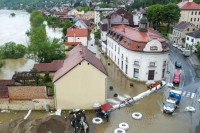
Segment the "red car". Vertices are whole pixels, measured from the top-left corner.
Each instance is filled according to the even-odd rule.
[[[179,84],[180,83],[180,79],[181,73],[177,72],[174,73],[173,83],[178,83]]]
[[[147,88],[151,89],[152,88],[156,87],[156,86],[160,84],[158,83],[153,83],[155,84],[148,85]]]

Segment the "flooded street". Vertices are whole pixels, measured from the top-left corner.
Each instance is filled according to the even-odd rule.
[[[163,103],[167,94],[163,92],[167,89],[166,87],[157,92],[152,94],[133,104],[129,107],[125,107],[120,109],[121,110],[116,110],[111,113],[111,117],[110,122],[104,122],[103,124],[94,126],[95,130],[95,133],[111,133],[117,128],[120,123],[125,122],[129,124],[129,128],[127,132],[128,133],[170,133],[168,132],[177,133],[189,133],[191,129],[191,119],[190,121],[191,114],[187,112],[184,112],[184,108],[178,108],[176,112],[172,115],[167,115],[162,112]],[[132,97],[138,94],[147,90],[145,83],[142,83],[135,81],[127,79],[121,72],[113,63],[111,60],[107,59],[103,56],[101,58],[107,70],[109,75],[108,86],[113,86],[113,90],[108,90],[108,98],[111,104],[115,104],[111,102],[120,102],[126,97],[130,96]],[[131,115],[135,112],[140,112],[143,116],[141,120],[134,120]],[[115,98],[113,96],[116,92],[120,95]],[[130,83],[133,83],[133,87],[130,87]],[[110,65],[107,64],[110,63]]]
[[[29,18],[30,20],[30,14],[25,11],[21,10],[0,10],[0,46],[6,43],[12,41],[18,44],[20,43],[27,46],[29,43],[29,39],[25,33],[29,30],[30,30],[30,23]],[[7,59],[3,61],[5,61],[5,65],[1,68],[0,69],[0,79],[11,79],[15,71],[28,71],[33,68],[34,63],[36,63],[33,60],[22,58],[18,59]],[[62,34],[61,29],[56,28],[55,30],[51,28],[46,25],[47,36],[52,40],[54,38],[58,38],[59,40],[62,36]],[[16,15],[15,17],[11,17],[10,14],[14,12]],[[46,24],[46,22],[43,23]]]

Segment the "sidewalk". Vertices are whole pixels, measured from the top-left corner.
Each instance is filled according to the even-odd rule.
[[[197,69],[200,69],[200,62],[196,55],[195,54],[191,54],[193,55],[189,55],[191,56],[189,57],[188,58],[192,66]]]

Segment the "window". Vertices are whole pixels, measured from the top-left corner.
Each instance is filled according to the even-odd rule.
[[[200,16],[200,12],[199,10],[199,14]]]
[[[192,17],[191,20],[192,22]]]
[[[155,62],[150,62],[149,65],[151,67],[155,67]]]
[[[189,28],[186,30],[189,31]]]
[[[187,40],[189,40],[189,37],[187,37]]]
[[[129,41],[128,46],[129,47],[131,43]]]
[[[121,68],[123,72],[123,60],[121,63]]]
[[[162,72],[162,78],[164,78],[165,74],[165,69],[163,69]]]
[[[166,66],[166,61],[164,61],[163,64],[163,66]]]
[[[126,68],[125,73],[128,74],[128,65],[126,63]]]
[[[141,45],[137,45],[137,49],[140,49],[141,47]]]
[[[199,21],[199,17],[198,20],[196,21]]]
[[[197,15],[197,12],[195,12],[195,15]]]
[[[126,62],[128,62],[128,57],[126,57]]]
[[[194,42],[194,39],[191,39],[191,42]]]
[[[123,60],[123,53],[121,57]]]
[[[195,29],[192,30],[195,31]]]
[[[139,65],[139,61],[134,61],[134,65],[140,66]]]
[[[119,58],[118,60],[118,66],[119,64]]]
[[[134,78],[138,78],[139,76],[139,69],[135,68],[134,69]]]
[[[116,54],[115,56],[115,63],[116,61]]]
[[[118,47],[118,54],[120,54],[120,47]]]
[[[192,16],[193,14],[193,10],[191,14]]]
[[[196,18],[194,18],[194,23],[196,20]]]
[[[115,52],[116,50],[116,44],[115,46]]]

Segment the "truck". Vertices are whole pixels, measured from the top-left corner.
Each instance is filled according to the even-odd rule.
[[[173,114],[174,113],[176,108],[177,108],[179,103],[180,103],[181,99],[181,91],[174,90],[170,90],[169,93],[169,95],[164,104],[163,111],[164,113],[169,114]]]
[[[185,57],[189,57],[191,52],[190,50],[185,50],[184,49],[183,54]]]

